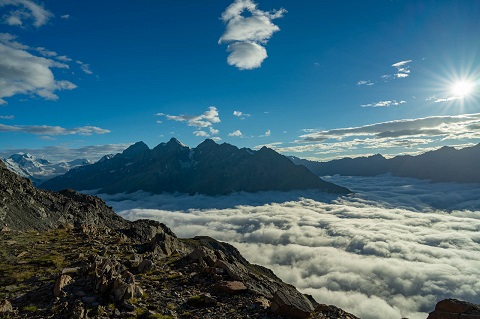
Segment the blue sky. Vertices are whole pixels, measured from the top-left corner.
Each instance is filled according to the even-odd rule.
[[[142,140],[152,147],[174,136],[192,148],[208,137],[242,147],[256,148],[267,145],[287,155],[316,159],[324,159],[380,153],[387,155],[422,152],[442,145],[467,146],[480,142],[480,40],[480,3],[476,1],[341,1],[235,0],[155,1],[64,1],[0,0],[0,157],[24,150],[54,160],[86,157],[94,160],[107,153],[119,152],[131,143]]]

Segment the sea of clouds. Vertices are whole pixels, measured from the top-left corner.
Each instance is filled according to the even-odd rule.
[[[354,195],[337,197],[314,191],[264,192],[255,194],[241,193],[218,197],[177,195],[153,195],[141,192],[131,194],[101,195],[121,216],[131,220],[146,218],[158,220],[165,223],[180,237],[206,235],[234,244],[249,261],[270,268],[283,280],[294,285],[301,291],[312,295],[320,303],[333,304],[364,319],[398,319],[405,317],[412,319],[425,319],[438,300],[451,297],[478,303],[480,288],[480,184],[430,183],[413,179],[388,176],[374,177],[348,177],[332,176],[325,179],[354,190]]]

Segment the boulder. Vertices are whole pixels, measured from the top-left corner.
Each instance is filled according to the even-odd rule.
[[[219,283],[215,286],[216,290],[230,294],[236,294],[241,293],[247,290],[247,288],[244,284],[243,282],[237,281],[224,281]]]
[[[349,319],[359,319],[359,318],[335,306],[321,304],[316,307],[314,312],[311,316],[311,318],[320,319],[328,318]]]
[[[305,319],[310,317],[310,315],[314,310],[312,303],[305,296],[294,289],[289,289],[285,287],[285,288],[279,290],[274,294],[270,309],[273,312],[280,315],[292,318],[301,319]]]
[[[13,312],[13,308],[11,303],[7,300],[0,300],[0,314],[8,313],[9,312]]]
[[[57,279],[55,283],[54,290],[54,296],[57,297],[61,297],[63,288],[67,285],[72,281],[72,277],[71,277],[68,275],[64,274],[57,278]]]
[[[446,299],[437,303],[434,311],[430,313],[427,319],[480,319],[480,305],[473,304],[468,302],[455,299]]]

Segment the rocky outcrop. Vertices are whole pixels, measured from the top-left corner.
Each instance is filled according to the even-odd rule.
[[[63,175],[45,182],[40,186],[46,189],[57,190],[68,188],[79,190],[99,189],[103,193],[113,194],[125,192],[129,193],[141,190],[153,193],[174,192],[193,194],[222,195],[234,192],[282,191],[310,189],[317,189],[324,192],[339,194],[346,194],[351,192],[347,189],[324,181],[304,167],[295,165],[285,157],[270,149],[264,147],[257,151],[244,148],[240,149],[232,145],[224,143],[219,145],[212,140],[206,140],[196,147],[192,149],[184,145],[174,138],[168,142],[160,144],[151,150],[142,142],[135,143],[120,154],[108,159],[103,159],[94,164],[76,168]]]
[[[98,227],[107,226],[118,229],[126,227],[127,223],[110,209],[103,201],[96,197],[78,193],[72,190],[64,190],[58,193],[42,190],[35,187],[29,179],[20,177],[6,168],[6,166],[0,160],[0,227],[18,230],[26,230],[30,229],[43,230],[55,228],[61,225],[94,225]]]
[[[446,299],[437,303],[434,311],[430,313],[427,319],[480,319],[480,305],[473,304],[468,302],[462,301],[455,299]]]

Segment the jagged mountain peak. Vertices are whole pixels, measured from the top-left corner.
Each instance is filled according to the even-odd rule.
[[[43,165],[50,164],[52,164],[47,160],[42,158],[38,158],[35,156],[29,153],[17,153],[12,155],[8,158],[18,164],[35,163],[39,163]]]
[[[149,150],[149,148],[143,141],[139,141],[130,146],[122,152],[122,155],[123,157],[132,158],[136,157],[142,153],[148,150]]]
[[[210,139],[206,139],[202,142],[196,147],[197,149],[201,148],[214,147],[219,145],[214,141],[215,140]]]

